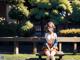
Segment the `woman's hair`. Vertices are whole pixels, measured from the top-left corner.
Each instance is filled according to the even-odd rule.
[[[48,27],[50,27],[54,29],[56,28],[54,23],[51,21],[49,21],[45,26],[45,31],[48,32]]]
[[[48,25],[47,28],[51,23],[52,28],[55,28],[55,24],[51,21],[46,24]]]

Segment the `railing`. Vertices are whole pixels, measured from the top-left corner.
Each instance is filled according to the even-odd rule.
[[[37,53],[36,41],[37,42],[44,42],[45,40],[45,38],[43,37],[0,37],[0,41],[10,41],[14,42],[14,52],[15,54],[19,54],[19,46],[18,42],[21,41],[29,42],[33,42],[33,52],[36,53]],[[59,51],[62,51],[62,43],[65,42],[70,42],[74,43],[74,51],[78,50],[77,49],[77,42],[80,42],[80,37],[58,37],[59,47]]]

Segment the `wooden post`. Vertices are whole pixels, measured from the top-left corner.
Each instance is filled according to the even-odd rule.
[[[62,44],[63,43],[59,42],[59,51],[62,51]]]
[[[74,46],[74,55],[77,51],[77,43],[75,41]]]
[[[19,54],[19,49],[18,42],[16,40],[14,43],[14,52],[15,54]]]
[[[33,53],[36,54],[37,52],[36,42],[33,42]]]

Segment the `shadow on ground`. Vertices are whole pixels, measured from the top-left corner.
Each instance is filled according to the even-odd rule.
[[[27,60],[40,60],[38,58],[30,58],[28,59],[24,59]],[[44,58],[42,59],[41,60],[47,60]],[[58,60],[57,58],[56,60]]]

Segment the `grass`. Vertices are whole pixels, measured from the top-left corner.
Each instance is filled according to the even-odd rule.
[[[62,58],[65,60],[80,60],[80,55],[66,55]]]
[[[0,55],[1,57],[0,58],[4,59],[5,60],[25,60],[33,58],[34,60],[34,58],[38,58],[36,55],[32,54],[17,54],[19,55],[11,54],[2,54],[4,55]],[[80,55],[65,55],[63,58],[63,60],[80,60]],[[45,58],[44,56],[43,58]]]

